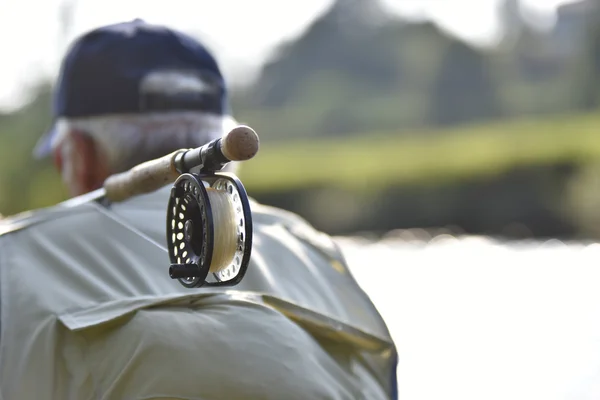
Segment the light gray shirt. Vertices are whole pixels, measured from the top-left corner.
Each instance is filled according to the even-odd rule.
[[[0,398],[4,400],[42,399],[192,399],[196,400],[245,399],[388,399],[395,396],[396,350],[383,319],[352,277],[337,246],[330,237],[318,232],[296,215],[252,202],[254,233],[252,257],[245,279],[237,287],[221,289],[187,289],[168,277],[169,258],[164,248],[168,188],[105,208],[94,201],[64,204],[0,222]]]

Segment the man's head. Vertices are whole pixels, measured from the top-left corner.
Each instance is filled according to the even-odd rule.
[[[56,120],[53,129],[40,139],[33,154],[39,158],[52,154],[65,183],[74,197],[98,188],[110,174],[124,171],[144,161],[162,156],[180,148],[198,147],[219,136],[236,125],[228,106],[226,86],[217,62],[204,46],[187,35],[162,26],[150,25],[138,19],[130,22],[101,27],[85,34],[74,42],[62,63],[55,93],[53,110]]]

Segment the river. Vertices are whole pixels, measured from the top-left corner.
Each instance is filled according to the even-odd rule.
[[[465,400],[600,400],[600,243],[565,243],[555,240],[541,242],[535,241],[505,242],[484,237],[456,237],[445,234],[429,238],[406,231],[378,241],[337,236],[353,273],[360,284],[369,295],[386,321],[399,351],[398,379],[400,400],[460,399]]]

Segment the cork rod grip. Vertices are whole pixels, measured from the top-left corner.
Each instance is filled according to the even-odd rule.
[[[244,125],[239,125],[227,133],[223,138],[221,142],[221,152],[229,161],[245,161],[254,157],[258,153],[260,143],[258,135],[251,127]]]
[[[152,192],[171,182],[175,181],[180,174],[175,168],[174,161],[177,154],[186,150],[181,149],[160,158],[148,161],[144,163],[140,164],[129,170],[118,174],[112,175],[104,181],[104,188],[106,197],[111,201],[115,202],[122,201],[134,196]]]

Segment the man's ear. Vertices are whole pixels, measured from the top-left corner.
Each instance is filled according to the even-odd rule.
[[[52,156],[54,164],[54,165],[57,171],[62,174],[63,168],[63,156],[61,148],[60,147],[56,149],[52,152]]]
[[[83,194],[100,188],[108,175],[108,170],[106,160],[103,153],[91,136],[82,131],[72,130],[69,134],[69,142],[70,149],[66,150],[70,159],[72,171],[71,170],[72,178],[76,186],[77,195]],[[61,165],[63,163],[61,151],[55,152],[55,162]]]

